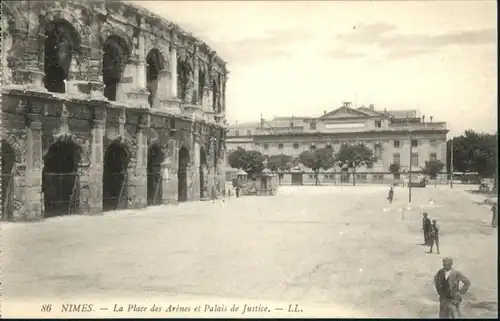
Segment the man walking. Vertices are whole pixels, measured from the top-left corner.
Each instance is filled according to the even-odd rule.
[[[437,253],[438,254],[440,254],[439,249],[439,227],[436,220],[432,220],[432,224],[430,227],[430,238],[429,236],[430,249],[429,253],[432,253],[434,243],[436,245]]]
[[[427,212],[423,212],[422,227],[424,234],[424,245],[430,245],[430,234],[431,222],[429,218],[428,219],[428,214]]]
[[[443,259],[443,267],[437,273],[434,278],[434,282],[440,301],[439,318],[455,319],[460,317],[460,313],[459,306],[462,300],[462,296],[467,292],[471,284],[468,278],[459,271],[452,268],[453,262],[452,258],[447,257]],[[460,282],[464,285],[460,288]]]
[[[492,218],[492,222],[491,224],[493,228],[496,228],[497,226],[498,221],[497,214],[497,205],[495,202],[491,208],[492,214],[493,214]]]
[[[391,185],[389,192],[387,199],[388,199],[390,204],[392,204],[394,193],[393,187]]]

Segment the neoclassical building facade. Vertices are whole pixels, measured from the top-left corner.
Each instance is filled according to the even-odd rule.
[[[95,214],[118,209],[137,209],[152,205],[198,200],[224,188],[224,171],[226,123],[225,89],[228,76],[226,64],[210,47],[176,25],[145,10],[123,2],[67,1],[2,1],[2,98],[1,102],[2,220],[29,221],[64,214]]]
[[[349,102],[345,102],[342,106],[318,116],[302,117],[286,116],[267,120],[261,119],[262,122],[233,124],[227,133],[227,148],[229,152],[240,147],[250,150],[256,150],[267,156],[283,154],[296,158],[304,151],[316,148],[331,147],[335,153],[345,144],[363,144],[372,149],[377,160],[372,168],[361,168],[357,170],[356,180],[360,181],[379,182],[391,180],[393,176],[389,170],[390,164],[399,164],[402,173],[410,171],[410,163],[412,173],[421,172],[427,161],[440,161],[446,165],[446,144],[448,131],[446,122],[437,121],[431,116],[420,115],[419,110],[377,110],[374,105],[355,107]],[[308,181],[314,183],[314,179],[311,170],[300,165],[285,176],[282,182],[286,181],[298,184]],[[321,178],[325,183],[340,181],[335,175],[341,176],[342,169],[337,166],[328,170]],[[352,175],[346,174],[345,179]],[[444,173],[440,177],[447,177]]]

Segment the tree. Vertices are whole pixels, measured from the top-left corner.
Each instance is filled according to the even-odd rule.
[[[247,151],[244,148],[240,147],[238,147],[238,148],[230,153],[228,157],[228,161],[229,165],[233,168],[241,168],[240,165],[240,160],[241,156]]]
[[[480,177],[491,177],[496,176],[497,150],[496,141],[497,143],[497,134],[478,133],[472,130],[466,130],[464,134],[457,137],[454,137],[447,142],[447,171],[451,173],[451,144],[453,140],[453,165],[454,171],[463,172],[478,172]]]
[[[401,168],[399,163],[392,163],[394,164],[390,164],[389,168],[389,172],[393,173],[394,179],[399,179],[400,175],[400,172]]]
[[[256,151],[246,151],[244,148],[238,147],[238,149],[232,152],[228,157],[228,161],[231,167],[236,168],[241,168],[247,173],[249,177],[253,177],[256,175],[260,174],[264,167],[263,163],[265,158],[260,152]]]
[[[274,172],[281,171],[287,171],[291,169],[292,167],[293,161],[293,157],[284,154],[281,154],[277,155],[273,155],[267,158],[267,168]]]
[[[318,149],[310,150],[302,152],[299,156],[299,161],[305,166],[312,169],[314,173],[316,185],[319,185],[318,174],[320,169],[326,170],[330,168],[335,165],[335,159],[331,148],[320,148]]]
[[[431,161],[426,161],[425,164],[425,168],[423,168],[423,170],[424,174],[429,175],[431,179],[436,179],[437,174],[443,169],[445,165],[440,161],[438,160],[433,160]]]
[[[337,163],[340,167],[344,167],[351,168],[353,172],[353,187],[355,184],[355,174],[357,169],[362,166],[366,166],[368,168],[372,167],[376,160],[372,150],[363,144],[358,144],[356,145],[342,145],[335,157]]]

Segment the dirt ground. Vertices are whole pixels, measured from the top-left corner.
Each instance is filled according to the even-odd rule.
[[[341,316],[415,317],[424,318],[437,316],[438,300],[432,281],[445,256],[450,256],[455,260],[454,266],[470,278],[472,285],[461,308],[464,317],[497,318],[497,229],[490,228],[491,211],[486,207],[476,204],[473,195],[458,187],[453,189],[443,186],[413,189],[413,202],[408,209],[408,189],[396,187],[394,204],[387,204],[387,186],[311,187],[281,187],[276,196],[232,198],[225,201],[188,203],[174,206],[160,206],[136,212],[126,211],[107,213],[102,216],[75,216],[48,219],[39,223],[2,223],[2,291],[4,302],[26,300],[126,299],[142,297],[152,301],[168,298],[178,300],[192,298],[272,301],[322,307],[324,316],[336,317]],[[426,253],[421,230],[421,205],[441,226],[441,255]],[[305,309],[299,317],[311,316],[312,312]],[[8,310],[8,303],[4,303],[4,311]]]

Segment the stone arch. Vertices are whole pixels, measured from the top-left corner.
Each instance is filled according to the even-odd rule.
[[[147,205],[158,205],[162,203],[162,190],[163,185],[162,174],[162,165],[166,157],[166,153],[163,146],[156,141],[152,143],[148,144],[147,157]]]
[[[90,160],[87,148],[85,146],[85,139],[76,135],[68,133],[60,133],[58,134],[54,134],[53,136],[51,145],[60,142],[70,142],[74,143],[77,148],[79,153],[80,153],[80,157],[79,166],[83,165],[84,166],[89,164]],[[44,158],[48,152],[50,147],[42,152]]]
[[[44,27],[43,31],[46,37],[44,44],[44,68],[45,76],[44,83],[48,91],[52,92],[65,93],[66,89],[65,80],[70,80],[70,74],[73,61],[74,55],[80,51],[81,37],[78,28],[66,19],[56,18],[60,15],[54,15],[55,19],[50,20]]]
[[[58,9],[54,9],[47,12],[44,17],[47,24],[46,29],[50,22],[57,21],[65,21],[73,27],[75,31],[75,35],[78,45],[82,45],[82,39],[88,37],[86,30],[87,30],[81,23],[79,19],[68,10]],[[79,47],[74,49],[79,50]],[[42,30],[43,32],[46,30]]]
[[[54,135],[54,138],[43,157],[42,182],[42,191],[44,195],[44,217],[49,217],[70,214],[78,211],[80,190],[79,173],[78,169],[82,161],[82,157],[85,153],[85,148],[81,147],[81,142],[73,135],[64,133],[59,135]]]
[[[146,86],[149,92],[148,101],[151,107],[152,107],[157,94],[159,84],[160,74],[161,71],[164,70],[166,64],[165,62],[165,58],[160,51],[156,48],[152,48],[147,52],[146,61]]]
[[[118,86],[121,81],[132,52],[132,45],[127,35],[123,35],[116,29],[114,34],[104,34],[105,38],[102,42],[103,53],[102,58],[102,73],[104,86],[104,96],[112,101],[116,101],[117,97]]]
[[[112,140],[107,140],[103,160],[103,177],[102,175],[103,187],[102,191],[103,207],[103,211],[122,209],[128,207],[128,186],[131,179],[129,174],[130,170],[133,165],[133,158],[134,156],[132,143],[127,139],[121,136],[119,136]]]
[[[135,149],[135,145],[127,138],[123,136],[118,136],[112,139],[106,138],[105,140],[105,144],[104,149],[108,148],[111,144],[115,143],[124,148],[130,160],[134,160],[136,157]]]
[[[7,131],[3,129],[1,130],[0,131],[0,140],[5,142],[9,144],[12,148],[14,152],[15,160],[16,164],[18,164],[22,163],[23,157],[23,150],[20,145],[16,137],[13,135],[7,132]]]
[[[121,40],[121,44],[126,51],[129,56],[132,54],[133,50],[134,47],[133,42],[129,35],[123,31],[117,28],[108,25],[104,25],[101,30],[99,39],[101,44],[99,45],[104,46],[108,38],[117,38]]]

